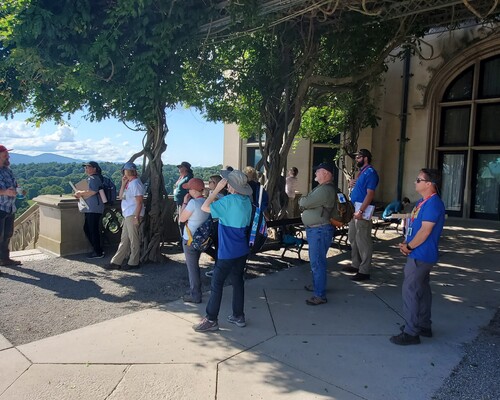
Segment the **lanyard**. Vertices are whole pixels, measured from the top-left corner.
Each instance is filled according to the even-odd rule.
[[[373,167],[369,164],[365,166],[359,171],[358,178],[359,178],[367,169]]]
[[[427,201],[435,195],[437,194],[435,193],[433,193],[422,201],[416,206],[414,208],[411,213],[410,224],[412,224],[420,209]]]

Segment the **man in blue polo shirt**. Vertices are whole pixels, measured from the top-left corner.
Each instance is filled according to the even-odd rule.
[[[227,321],[239,327],[246,326],[244,310],[244,281],[243,277],[249,250],[247,231],[251,221],[252,207],[250,196],[253,192],[247,181],[247,176],[239,170],[228,171],[224,169],[221,173],[223,178],[205,201],[201,208],[204,212],[210,212],[213,218],[219,218],[218,235],[218,255],[211,283],[211,294],[206,309],[206,317],[192,328],[198,332],[205,332],[219,330],[218,319],[225,280],[230,274],[233,288],[232,315],[228,316]],[[216,201],[217,195],[227,184],[228,195]]]
[[[432,294],[429,282],[431,269],[438,259],[438,244],[443,229],[445,217],[445,206],[438,194],[438,189],[441,177],[438,170],[428,169],[421,169],[415,182],[416,190],[422,197],[415,205],[408,222],[406,240],[399,245],[400,252],[408,258],[404,268],[404,279],[402,291],[403,301],[403,314],[406,324],[401,327],[402,332],[390,338],[391,342],[398,345],[420,344],[420,336],[432,337],[431,320],[431,314]]]
[[[357,178],[350,181],[349,185],[353,188],[350,196],[352,204],[361,203],[349,225],[348,236],[351,247],[351,266],[344,267],[342,271],[356,274],[351,279],[354,281],[362,281],[370,279],[370,269],[373,249],[373,245],[371,236],[372,224],[371,218],[365,219],[363,216],[368,206],[371,205],[375,195],[375,190],[379,182],[378,174],[371,164],[372,156],[369,150],[365,149],[360,149],[356,155],[356,164],[359,169],[359,173]]]

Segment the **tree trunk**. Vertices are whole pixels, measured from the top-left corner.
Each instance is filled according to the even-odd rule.
[[[143,231],[142,250],[141,262],[164,262],[168,259],[161,252],[161,244],[175,231],[175,237],[178,237],[178,229],[173,220],[173,201],[169,200],[165,188],[165,184],[162,169],[163,165],[161,156],[166,149],[165,137],[168,131],[164,109],[160,104],[157,108],[157,121],[154,123],[147,124],[147,131],[146,142],[144,146],[144,152],[147,162],[142,178],[143,182],[148,183],[147,196],[145,203],[146,207],[146,217],[144,221]]]

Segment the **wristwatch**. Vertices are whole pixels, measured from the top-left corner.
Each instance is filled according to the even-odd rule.
[[[408,250],[412,251],[414,248],[413,248],[408,244],[410,243],[406,243],[406,246]]]

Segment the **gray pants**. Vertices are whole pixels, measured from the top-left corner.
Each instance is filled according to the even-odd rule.
[[[357,268],[359,273],[368,274],[370,273],[370,268],[372,259],[373,245],[371,234],[372,226],[372,220],[360,220],[352,219],[349,224],[348,237],[351,247],[351,253],[352,267]]]
[[[183,240],[183,248],[185,256],[186,264],[188,271],[189,282],[190,288],[190,294],[192,298],[196,301],[201,301],[202,297],[201,286],[201,280],[199,262],[201,252],[195,249],[191,246],[187,244],[186,240]]]
[[[403,315],[406,322],[405,329],[406,333],[414,336],[419,334],[421,328],[427,329],[431,329],[431,316],[432,294],[429,282],[430,280],[430,272],[433,264],[424,262],[408,257],[404,269],[404,280],[402,289],[403,305]]]

